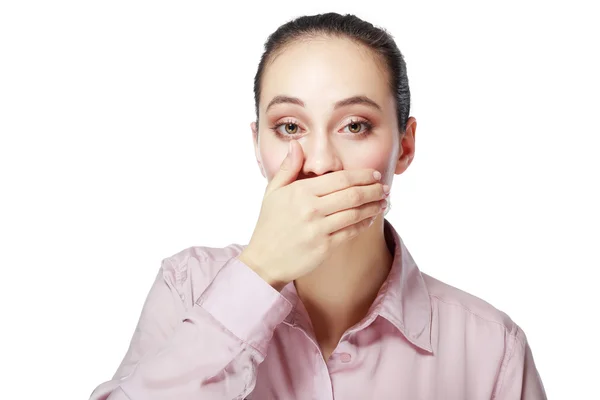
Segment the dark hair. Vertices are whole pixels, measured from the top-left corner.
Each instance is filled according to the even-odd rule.
[[[273,33],[269,36],[264,46],[264,52],[261,58],[254,80],[254,91],[256,118],[257,126],[259,117],[259,103],[262,78],[266,64],[296,40],[325,35],[344,37],[366,46],[375,52],[385,64],[389,73],[389,84],[391,92],[395,97],[398,123],[400,133],[404,135],[406,123],[409,117],[410,105],[410,93],[405,61],[393,38],[388,32],[369,23],[351,14],[341,15],[337,13],[327,13],[309,16],[301,16],[282,25]]]

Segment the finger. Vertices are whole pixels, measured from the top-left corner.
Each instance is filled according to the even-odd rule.
[[[374,183],[374,184],[362,186],[354,186],[319,197],[316,201],[317,207],[321,214],[325,216],[341,211],[358,207],[365,204],[381,200],[385,201],[387,195],[384,190],[384,186],[380,183]],[[389,192],[389,186],[386,185],[388,190]]]
[[[367,223],[371,221],[368,220],[382,212],[386,204],[385,200],[379,200],[373,202],[367,203],[357,207],[337,212],[327,216],[320,221],[320,231],[331,234],[355,224],[367,220]]]
[[[381,178],[381,173],[374,169],[356,169],[352,170],[342,170],[300,181],[307,186],[307,189],[313,194],[317,196],[323,196],[356,185],[366,185],[378,182]]]
[[[372,224],[376,217],[369,218],[366,219],[330,234],[329,238],[330,240],[329,244],[332,249],[347,241],[357,236],[362,232],[368,229]]]
[[[265,194],[267,194],[277,189],[287,185],[295,181],[302,167],[304,156],[302,146],[295,140],[291,140],[289,143],[288,153],[282,162],[279,170],[266,187]]]
[[[376,217],[369,218],[339,230],[329,235],[329,247],[334,248],[345,242],[352,239],[357,236],[362,232],[368,229],[372,224],[376,218]]]

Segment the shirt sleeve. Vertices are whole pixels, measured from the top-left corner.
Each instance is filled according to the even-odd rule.
[[[503,363],[501,367],[496,386],[495,394],[492,400],[546,400],[547,398],[543,384],[534,362],[531,348],[523,331],[520,327],[515,325],[515,332],[509,336]]]
[[[232,258],[225,263],[208,286],[191,307],[186,307],[176,286],[164,269],[170,259],[165,259],[145,302],[128,350],[112,380],[102,383],[91,394],[90,400],[133,400],[242,399],[252,391],[255,384],[257,366],[265,359],[267,346],[277,325],[282,322],[293,307],[284,297],[237,258]]]

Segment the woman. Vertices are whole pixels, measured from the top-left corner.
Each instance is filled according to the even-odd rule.
[[[415,153],[416,119],[409,116],[410,94],[404,60],[392,38],[385,32],[352,15],[326,14],[299,18],[283,25],[269,37],[255,79],[256,121],[252,123],[256,160],[268,183],[256,227],[247,247],[234,244],[224,248],[191,247],[165,259],[150,291],[128,351],[113,379],[98,386],[90,398],[97,400],[212,399],[542,399],[546,397],[524,332],[505,314],[477,298],[421,273],[394,227],[384,217],[393,177],[406,171]]]

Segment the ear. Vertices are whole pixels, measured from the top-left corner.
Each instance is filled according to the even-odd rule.
[[[414,117],[409,117],[406,124],[405,132],[400,141],[399,157],[397,163],[395,170],[396,175],[402,174],[408,167],[411,163],[414,157],[415,151],[415,141],[417,122]]]
[[[264,169],[262,165],[259,149],[258,142],[258,133],[256,120],[251,123],[251,128],[252,132],[255,155],[256,160],[262,175],[266,178],[266,175]]]

